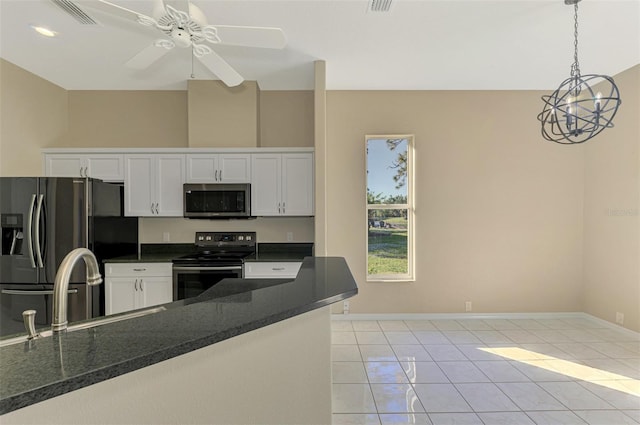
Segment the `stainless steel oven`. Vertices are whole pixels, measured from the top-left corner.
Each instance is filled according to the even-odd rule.
[[[173,260],[173,297],[174,301],[198,296],[224,279],[229,278],[244,278],[244,258],[255,253],[256,241],[256,232],[196,232],[195,252]]]
[[[174,264],[173,269],[173,300],[179,300],[194,297],[199,295],[226,278],[243,278],[243,264],[211,266],[204,266],[178,265]]]

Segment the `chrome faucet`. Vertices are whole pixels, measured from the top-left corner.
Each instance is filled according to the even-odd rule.
[[[102,283],[102,277],[99,272],[99,268],[97,260],[94,254],[89,250],[85,248],[77,248],[65,256],[58,269],[55,279],[53,305],[53,309],[52,332],[58,332],[66,330],[68,322],[67,317],[68,295],[68,288],[72,270],[80,258],[85,261],[87,272],[86,270],[87,285],[92,286]]]

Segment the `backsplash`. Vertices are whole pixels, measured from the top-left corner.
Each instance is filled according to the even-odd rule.
[[[193,243],[196,231],[256,231],[259,242],[314,242],[314,217],[293,217],[289,218],[277,217],[261,217],[254,219],[222,220],[206,220],[175,218],[148,217],[139,219],[139,243]],[[167,235],[169,240],[165,239]]]

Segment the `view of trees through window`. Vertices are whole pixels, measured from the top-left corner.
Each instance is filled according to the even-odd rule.
[[[411,223],[411,194],[410,152],[412,139],[409,137],[389,138],[375,136],[366,139],[367,169],[367,211],[368,217],[367,274],[370,279],[401,279],[411,277],[410,227]]]

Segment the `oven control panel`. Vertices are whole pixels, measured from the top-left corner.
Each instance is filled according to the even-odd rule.
[[[202,247],[211,246],[251,246],[256,244],[256,232],[196,232],[195,241],[196,246]]]

